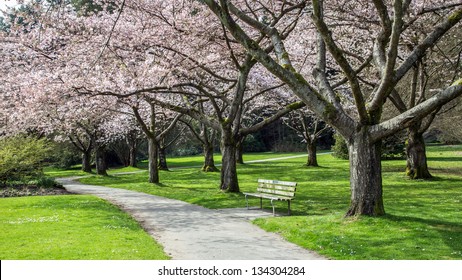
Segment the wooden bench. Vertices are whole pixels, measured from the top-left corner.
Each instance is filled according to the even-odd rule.
[[[248,197],[260,197],[260,210],[262,207],[262,198],[270,199],[273,210],[273,217],[275,214],[275,210],[274,201],[288,201],[288,215],[291,215],[290,206],[291,200],[294,200],[297,183],[295,182],[280,181],[274,180],[258,179],[258,183],[257,192],[253,193],[244,193],[245,196],[247,209],[249,210]]]

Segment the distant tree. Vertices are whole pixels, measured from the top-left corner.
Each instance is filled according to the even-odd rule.
[[[191,119],[192,120],[181,120],[190,130],[197,140],[201,143],[204,157],[204,163],[202,167],[202,171],[207,172],[217,172],[220,170],[215,166],[214,155],[214,143],[216,139],[216,135],[217,131],[214,129],[208,127],[204,124],[200,122],[195,122]]]
[[[437,93],[441,91],[439,88],[441,84],[453,84],[462,72],[461,63],[462,46],[459,39],[462,34],[461,29],[454,29],[449,32],[445,41],[437,44],[429,51],[427,55],[416,62],[400,84],[399,83],[396,90],[409,93],[403,97],[396,92],[394,92],[390,95],[390,99],[396,108],[402,113],[423,103]],[[427,164],[426,147],[424,135],[429,129],[437,118],[445,118],[447,113],[453,106],[451,103],[446,106],[439,106],[427,116],[418,121],[414,122],[407,128],[406,155],[407,162],[406,167],[406,173],[409,178],[414,179],[428,179],[432,178]],[[423,26],[418,26],[408,40],[408,48],[413,49],[424,39],[422,33],[429,26],[424,24]]]
[[[302,138],[304,143],[306,143],[306,148],[308,156],[306,166],[318,166],[317,157],[317,142],[318,138],[330,128],[329,126],[306,109],[299,109],[282,118],[284,124],[293,130],[297,132],[297,135]]]

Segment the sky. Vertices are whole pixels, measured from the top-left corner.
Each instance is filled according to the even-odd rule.
[[[11,7],[17,5],[17,1],[13,0],[0,0],[0,10],[5,10],[7,6],[8,7]]]

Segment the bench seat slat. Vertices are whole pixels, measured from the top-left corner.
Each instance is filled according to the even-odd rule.
[[[298,184],[295,182],[281,181],[275,180],[259,179],[258,178],[258,183],[266,183],[276,185],[294,186],[295,186]]]
[[[292,192],[295,192],[296,188],[295,186],[290,186],[272,185],[264,183],[260,183],[259,186],[259,187],[264,188],[280,190]]]
[[[272,194],[283,196],[291,197],[295,196],[295,192],[283,191],[273,189],[261,188],[257,188],[257,192]]]
[[[249,196],[251,196],[265,198],[269,199],[280,200],[284,200],[284,201],[288,200],[292,200],[295,198],[293,197],[282,196],[269,194],[261,193],[242,193]]]

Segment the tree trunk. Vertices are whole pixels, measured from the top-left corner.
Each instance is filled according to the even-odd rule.
[[[137,151],[137,145],[135,144],[129,146],[129,166],[133,167],[137,167],[137,157],[136,159]]]
[[[355,133],[349,141],[350,176],[351,198],[351,204],[346,216],[355,216],[359,215],[378,216],[385,214],[383,202],[382,191],[381,162],[381,141],[374,142],[373,144],[364,126],[362,130]]]
[[[406,170],[406,174],[412,179],[428,179],[433,178],[428,169],[426,153],[426,148],[423,136],[423,133],[419,133],[420,125],[418,124],[411,126],[408,130],[408,139],[406,149],[407,165]]]
[[[237,142],[236,149],[236,162],[239,164],[244,164],[243,155],[243,145],[245,138],[246,137],[239,137],[238,141],[235,142]]]
[[[220,170],[215,166],[214,160],[213,147],[213,146],[208,143],[203,145],[204,159],[204,164],[202,168],[202,171],[207,172],[216,172]]]
[[[126,138],[126,143],[129,148],[129,153],[128,151],[129,156],[129,160],[128,162],[129,166],[133,167],[137,167],[137,158],[136,158],[138,147],[138,141],[136,138],[136,136],[128,135]]]
[[[96,169],[96,173],[99,175],[107,176],[107,169],[106,154],[105,147],[103,146],[98,146],[96,149],[95,153]]]
[[[158,151],[159,161],[158,168],[159,170],[163,170],[167,171],[170,169],[168,169],[166,153],[165,148],[161,147],[158,147]]]
[[[239,192],[239,187],[237,174],[236,153],[236,146],[233,140],[232,133],[228,131],[223,130],[222,133],[221,147],[222,157],[221,182],[221,190],[229,192]]]
[[[158,164],[157,166],[158,156],[158,152],[157,147],[158,147],[157,143],[155,139],[149,138],[148,141],[148,158],[149,164],[148,162],[149,176],[149,182],[152,183],[159,183]]]
[[[91,173],[91,149],[87,150],[82,152],[82,171],[89,173]]]
[[[316,167],[319,166],[317,160],[317,156],[316,151],[317,153],[316,141],[312,141],[308,143],[307,144],[307,149],[308,155],[307,166],[312,166]]]

